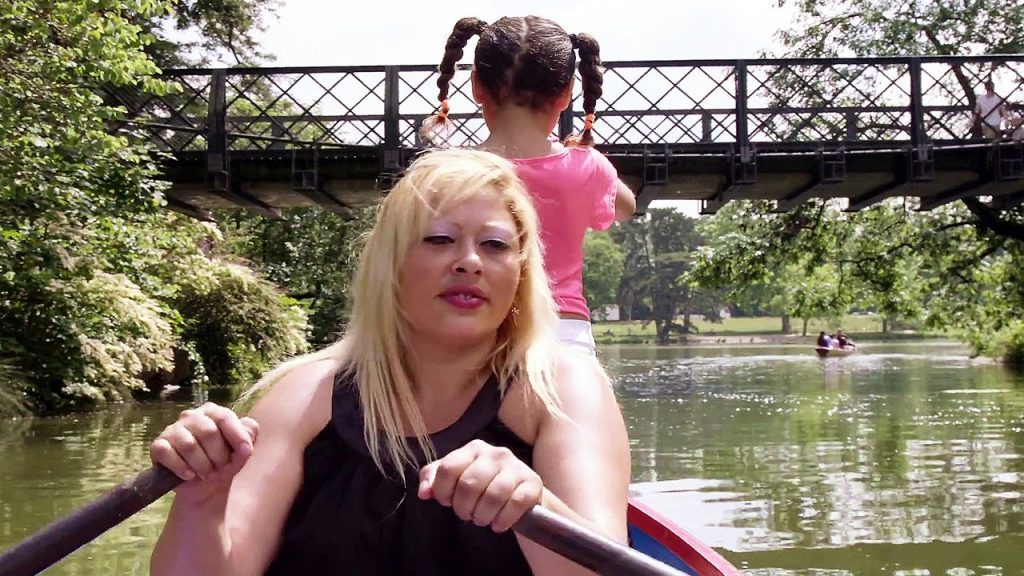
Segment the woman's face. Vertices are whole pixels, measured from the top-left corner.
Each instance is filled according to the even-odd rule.
[[[519,283],[520,269],[518,234],[514,221],[501,199],[494,194],[482,194],[446,211],[431,222],[423,236],[409,251],[400,272],[399,303],[409,324],[412,337],[450,345],[470,345],[494,338],[497,330],[509,313]]]

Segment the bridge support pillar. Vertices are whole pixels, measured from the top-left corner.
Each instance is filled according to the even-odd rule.
[[[637,206],[635,214],[640,215],[645,214],[654,197],[668,184],[669,164],[671,153],[667,145],[659,147],[645,146],[643,150],[642,177],[640,188],[637,193]]]

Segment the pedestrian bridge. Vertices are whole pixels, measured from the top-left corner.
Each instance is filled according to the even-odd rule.
[[[640,212],[656,199],[701,201],[703,213],[713,213],[729,201],[751,199],[775,200],[778,211],[789,210],[812,198],[845,198],[848,211],[858,211],[889,197],[909,197],[917,209],[928,210],[965,197],[980,197],[998,209],[1013,207],[1024,201],[1024,147],[1009,136],[997,141],[981,139],[971,116],[982,83],[991,77],[1004,101],[1024,113],[1024,54],[970,57],[900,57],[878,58],[642,61],[605,63],[604,94],[598,105],[595,139],[637,193]],[[417,136],[420,123],[437,109],[434,66],[339,66],[168,70],[163,74],[180,88],[167,96],[143,95],[132,89],[112,88],[106,90],[107,101],[124,107],[128,113],[118,128],[169,153],[163,174],[172,184],[167,196],[170,208],[207,220],[215,208],[242,207],[275,218],[283,207],[315,205],[340,213],[374,202],[390,187],[422,144]],[[468,67],[454,77],[449,99],[455,128],[450,144],[471,147],[486,137],[486,127],[470,92]],[[583,128],[579,93],[555,130],[561,138]]]

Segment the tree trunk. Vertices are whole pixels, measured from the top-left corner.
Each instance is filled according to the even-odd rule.
[[[802,332],[802,336],[806,337],[807,335],[808,323],[808,318],[803,318]]]
[[[882,320],[882,333],[884,334],[888,333],[889,325],[889,321],[888,317],[883,317]]]
[[[791,319],[788,314],[784,314],[781,316],[782,322],[782,328],[781,332],[784,334],[789,334],[792,332]]]
[[[660,344],[668,344],[672,323],[671,321],[662,321],[656,320],[655,323],[656,327],[657,341]]]
[[[620,314],[619,319],[622,321],[632,321],[632,310],[635,299],[634,289],[624,284],[620,286],[617,296],[617,303],[619,307]]]

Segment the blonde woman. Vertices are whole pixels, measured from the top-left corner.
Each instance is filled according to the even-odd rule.
[[[343,339],[325,350],[284,364],[255,386],[263,394],[247,418],[212,403],[185,412],[152,443],[152,458],[188,481],[180,487],[152,558],[152,574],[282,575],[287,574],[511,574],[570,575],[588,572],[508,531],[531,506],[542,505],[624,544],[630,460],[624,422],[606,377],[594,358],[562,349],[556,340],[557,315],[543,268],[536,213],[510,162],[482,151],[451,150],[423,155],[383,202],[376,224],[367,239],[353,285],[353,316]]]

